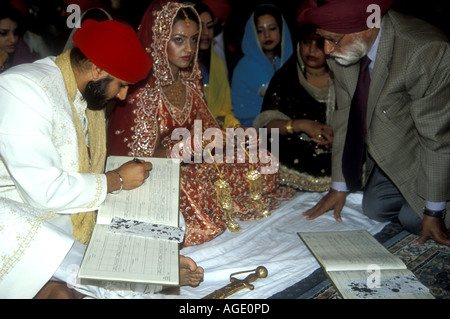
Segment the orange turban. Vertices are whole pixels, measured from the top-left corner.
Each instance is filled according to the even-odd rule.
[[[392,5],[393,0],[306,0],[299,8],[297,14],[297,20],[299,24],[313,24],[320,28],[329,32],[345,34],[351,33],[360,32],[369,28],[367,20],[375,12],[370,5],[377,5],[380,9],[380,19]]]
[[[141,45],[134,30],[127,25],[111,20],[100,22],[88,19],[82,24],[81,28],[76,31],[73,37],[74,46],[78,47],[90,61],[113,76],[121,80],[132,83],[138,82],[146,77],[152,65],[152,61]]]

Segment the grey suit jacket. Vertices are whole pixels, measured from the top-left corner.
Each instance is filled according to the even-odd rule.
[[[383,28],[372,75],[368,102],[366,143],[368,154],[367,158],[365,176],[369,175],[375,163],[385,172],[398,188],[411,207],[421,216],[426,200],[437,202],[447,201],[447,212],[450,207],[450,143],[450,53],[448,40],[440,31],[420,20],[390,10],[383,18]],[[338,109],[333,116],[334,139],[333,150],[333,181],[344,181],[342,170],[342,155],[351,100],[356,87],[359,70],[359,64],[347,67],[340,66],[330,58],[329,65],[335,76],[336,92]],[[450,218],[446,218],[448,226]]]

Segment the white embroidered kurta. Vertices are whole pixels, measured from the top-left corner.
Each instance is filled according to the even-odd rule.
[[[0,156],[5,165],[0,161],[0,298],[32,298],[51,277],[73,244],[72,227],[69,213],[91,211],[96,208],[104,201],[107,191],[106,177],[103,173],[99,175],[78,173],[78,146],[72,112],[65,88],[62,75],[53,58],[45,58],[32,64],[20,65],[0,75]],[[78,91],[74,104],[83,126],[87,128],[86,105]]]

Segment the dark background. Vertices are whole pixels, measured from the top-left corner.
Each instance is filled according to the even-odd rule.
[[[27,4],[29,9],[25,19],[28,29],[43,36],[48,46],[56,55],[60,53],[71,31],[66,25],[67,14],[66,9],[66,3],[77,3],[77,0],[21,0]],[[225,27],[225,39],[228,50],[228,65],[230,74],[234,66],[242,55],[240,49],[245,23],[257,5],[264,3],[271,3],[280,8],[289,26],[293,39],[296,33],[296,11],[302,0],[277,1],[247,0],[229,0],[232,11]],[[450,0],[394,0],[393,8],[401,12],[418,17],[440,28],[449,36],[449,6]],[[106,9],[113,15],[115,19],[129,24],[136,29],[139,25],[141,17],[152,0],[122,0],[119,9],[113,9],[112,0],[97,0],[98,4]]]

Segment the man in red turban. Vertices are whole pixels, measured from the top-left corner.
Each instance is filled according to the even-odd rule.
[[[129,83],[135,83],[145,78],[150,70],[152,62],[137,38],[133,29],[123,24],[113,20],[109,20],[101,22],[93,20],[87,20],[83,24],[75,33],[73,37],[74,46],[77,48],[95,65],[116,78]]]
[[[299,9],[297,19],[300,24],[311,24],[315,25],[320,29],[318,33],[325,39],[328,49],[327,53],[339,63],[343,65],[349,65],[358,62],[362,57],[366,55],[378,35],[379,29],[379,24],[381,18],[391,6],[393,0],[332,0],[328,1],[322,0],[306,0]],[[338,52],[331,47],[334,43],[334,47],[342,47],[342,43],[352,42],[351,50],[341,50]],[[378,28],[370,27],[376,25]]]
[[[21,64],[0,74],[0,171],[2,192],[0,196],[0,240],[5,256],[0,261],[0,269],[6,269],[0,279],[0,298],[74,298],[83,296],[65,283],[74,278],[67,265],[79,266],[96,221],[95,211],[104,201],[108,193],[137,188],[148,178],[152,165],[145,161],[129,161],[116,169],[105,173],[106,145],[106,127],[105,106],[111,99],[125,99],[129,85],[145,78],[152,64],[135,33],[130,27],[115,21],[99,22],[88,19],[74,35],[74,48],[56,57],[47,57],[30,64]],[[186,256],[180,263],[181,281],[197,285],[203,277],[203,269]]]
[[[306,0],[299,9],[297,19],[300,24],[313,24],[322,29],[336,33],[353,33],[362,31],[371,28],[367,25],[372,23],[374,18],[381,18],[391,6],[393,1],[390,0]],[[373,16],[378,14],[378,17]]]
[[[68,265],[80,265],[96,221],[95,211],[104,201],[108,193],[134,189],[141,186],[149,176],[152,164],[146,161],[129,161],[114,170],[105,172],[106,148],[106,117],[105,106],[115,99],[126,99],[129,85],[144,79],[152,66],[152,61],[141,45],[134,30],[124,24],[112,20],[101,22],[87,19],[73,36],[74,48],[56,57],[48,57],[29,64],[23,64],[9,69],[0,75],[0,176],[4,177],[0,183],[9,185],[0,195],[0,241],[5,248],[6,257],[0,260],[0,268],[6,268],[7,272],[0,279],[0,298],[77,298],[84,297],[77,291],[90,294],[101,293],[101,287],[79,285],[71,282],[78,290],[70,289],[66,283],[74,279]],[[196,286],[202,280],[204,271],[191,258],[182,256],[180,260],[180,283]]]
[[[333,140],[332,189],[317,205],[303,214],[313,219],[332,209],[337,221],[341,221],[340,214],[349,191],[350,175],[363,176],[359,188],[363,191],[363,211],[369,217],[376,220],[399,223],[407,230],[420,236],[416,243],[421,244],[430,238],[445,245],[450,245],[450,219],[445,213],[449,207],[450,193],[450,112],[449,67],[450,53],[448,40],[441,31],[421,20],[403,15],[389,8],[393,0],[306,0],[299,9],[297,19],[300,24],[312,24],[317,26],[317,32],[325,41],[324,51],[329,56],[328,63],[335,76],[337,105],[333,120],[333,128],[335,135]],[[350,138],[362,136],[361,158],[366,164],[347,167],[347,158],[355,158],[357,152],[346,152]],[[353,116],[354,105],[360,105],[361,120],[355,120]],[[353,127],[361,128],[360,133],[350,133]],[[362,61],[367,61],[368,68],[365,73]]]

